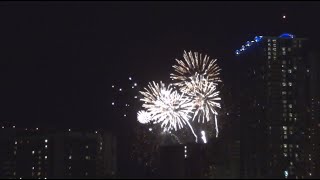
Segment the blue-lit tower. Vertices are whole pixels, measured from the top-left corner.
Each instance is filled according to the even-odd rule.
[[[237,87],[239,92],[241,131],[241,168],[242,176],[246,178],[312,178],[315,172],[313,143],[312,140],[314,135],[313,120],[310,115],[310,102],[311,98],[310,93],[310,68],[309,64],[307,39],[303,38],[298,38],[289,33],[285,33],[279,36],[257,36],[251,41],[247,41],[240,49],[235,51],[237,58],[236,63],[238,63]]]

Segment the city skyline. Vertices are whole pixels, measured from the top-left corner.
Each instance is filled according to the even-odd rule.
[[[80,2],[0,2],[0,69],[0,110],[0,131],[4,134],[16,131],[27,132],[32,131],[48,133],[52,130],[67,129],[97,134],[93,130],[109,132],[116,137],[116,157],[110,154],[117,164],[115,177],[132,177],[140,174],[151,177],[164,176],[161,172],[174,173],[170,166],[165,166],[165,162],[173,162],[181,165],[177,170],[181,176],[222,177],[296,177],[300,178],[318,176],[317,171],[319,167],[318,159],[310,161],[305,157],[300,161],[296,156],[315,156],[319,150],[318,146],[314,147],[310,145],[319,142],[319,135],[315,129],[319,127],[319,75],[320,25],[315,21],[320,15],[320,2],[314,2],[125,2]],[[162,82],[168,86],[173,80],[181,80],[179,90],[175,89],[171,96],[179,97],[183,89],[189,92],[190,102],[184,112],[175,117],[187,115],[194,111],[197,117],[195,107],[199,107],[200,91],[186,90],[184,86],[190,74],[182,78],[183,73],[171,74],[177,64],[176,59],[182,59],[185,51],[208,55],[219,68],[219,87],[214,84],[215,75],[205,77],[194,72],[196,77],[193,83],[206,82],[203,86],[215,95],[215,106],[210,107],[214,115],[207,114],[202,118],[212,124],[215,129],[203,131],[203,125],[195,123],[188,124],[191,118],[182,118],[188,125],[192,141],[204,143],[173,143],[173,136],[164,136],[161,128],[146,123],[140,125],[136,114],[141,110],[151,110],[150,105],[160,103],[140,92],[151,82]],[[168,105],[167,103],[153,112],[173,113],[173,107],[180,110],[182,106]],[[13,135],[10,140],[5,136],[0,139],[2,144],[11,144],[4,150],[11,153],[13,140],[20,137]],[[181,120],[167,125],[170,130],[182,129]],[[0,163],[15,162],[3,153],[0,156]],[[307,136],[298,134],[293,137],[292,133],[310,133],[308,142],[301,140]],[[169,117],[156,118],[151,120],[167,122]],[[288,96],[288,107],[283,105],[281,99]],[[308,153],[295,152],[299,148],[305,148]],[[158,98],[169,99],[168,92]],[[309,169],[298,168],[308,162]],[[293,143],[284,143],[285,139],[292,139]],[[276,163],[290,157],[290,161]],[[301,124],[290,124],[293,119]],[[20,169],[30,175],[31,169],[26,170]],[[147,103],[143,104],[142,98],[148,99]],[[193,163],[202,165],[195,169]],[[48,145],[40,141],[41,147]],[[30,138],[27,134],[20,138]],[[275,153],[268,154],[267,149]],[[201,154],[201,158],[197,159],[197,154]],[[99,171],[92,170],[91,175]],[[103,161],[110,161],[110,156]],[[93,143],[101,140],[93,139]],[[22,145],[20,150],[28,146]],[[294,151],[293,155],[286,151]],[[84,142],[81,147],[87,147]],[[177,162],[174,158],[177,153]],[[176,127],[177,122],[181,125]]]

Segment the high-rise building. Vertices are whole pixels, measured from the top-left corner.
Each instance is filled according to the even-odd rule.
[[[312,178],[315,174],[315,161],[313,144],[316,120],[312,118],[310,104],[316,103],[315,98],[312,98],[312,93],[315,88],[311,85],[312,79],[310,75],[312,69],[308,53],[308,40],[304,38],[297,38],[291,34],[286,33],[277,37],[271,36],[256,36],[253,41],[248,41],[243,45],[241,49],[236,51],[237,59],[237,63],[239,71],[237,75],[239,100],[240,104],[241,137],[241,173],[244,178]]]
[[[1,170],[1,178],[28,178],[32,179],[63,178],[105,178],[114,176],[116,172],[116,144],[115,137],[110,133],[99,131],[65,130],[49,130],[21,128],[2,128],[0,133],[7,136],[1,136],[1,152],[0,156]]]

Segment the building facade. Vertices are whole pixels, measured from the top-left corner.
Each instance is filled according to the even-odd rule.
[[[311,69],[311,60],[309,56],[308,40],[304,38],[296,38],[294,35],[285,33],[277,37],[269,36],[256,36],[253,41],[249,41],[240,49],[236,51],[238,68],[239,70],[237,76],[240,107],[241,135],[241,175],[245,178],[313,178],[315,175],[314,143],[316,134],[314,133],[316,118],[312,119],[311,106],[314,87],[312,86],[311,70],[316,71],[315,69]]]
[[[106,132],[90,131],[75,131],[70,129],[62,131],[50,130],[28,129],[10,128],[1,129],[2,134],[7,136],[1,136],[1,152],[0,156],[1,170],[1,178],[26,178],[30,179],[65,178],[107,178],[113,177],[116,173],[116,138],[111,134]]]

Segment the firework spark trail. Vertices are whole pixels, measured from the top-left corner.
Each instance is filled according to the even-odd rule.
[[[192,114],[193,104],[191,99],[184,95],[184,93],[180,94],[178,91],[174,90],[171,85],[166,87],[164,83],[160,82],[159,84],[153,82],[149,84],[147,89],[146,87],[144,92],[139,92],[145,97],[140,100],[144,102],[143,106],[150,115],[153,122],[156,124],[160,123],[162,128],[169,131],[173,129],[176,131],[183,128],[187,124],[191,130],[197,141],[197,136],[194,131],[189,121],[189,119],[192,117],[188,114]]]

